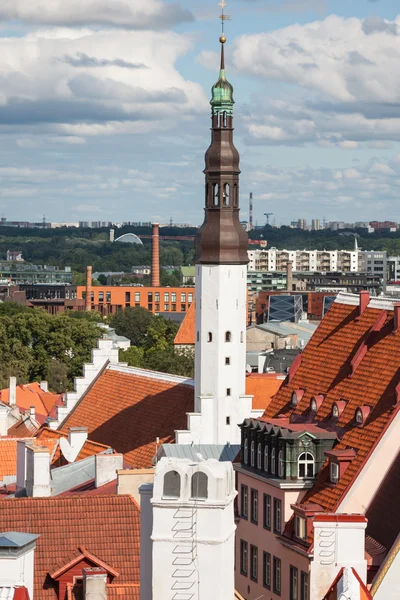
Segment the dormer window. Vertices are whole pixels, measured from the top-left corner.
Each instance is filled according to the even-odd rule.
[[[332,407],[332,417],[335,418],[339,418],[342,414],[346,406],[347,402],[343,400],[341,400],[334,403]]]
[[[339,465],[335,462],[330,461],[330,481],[335,484],[338,483],[339,479]]]
[[[255,444],[253,440],[251,443],[251,450],[250,454],[251,466],[254,467],[255,465]]]
[[[264,449],[264,471],[267,472],[268,472],[268,461],[269,455],[268,450],[268,446],[266,445]]]
[[[357,408],[355,415],[355,421],[358,426],[363,426],[365,423],[371,410],[369,406],[363,406]]]
[[[310,408],[311,412],[316,412],[317,410],[317,404],[315,398],[312,398],[310,404]]]
[[[314,413],[317,412],[321,405],[324,399],[324,395],[320,394],[317,395],[312,397],[310,403],[310,411]]]
[[[305,539],[306,537],[306,519],[297,515],[296,514],[295,521],[295,534],[297,538],[301,539]]]
[[[261,469],[262,457],[262,450],[261,443],[258,444],[257,455],[257,468],[260,469]]]
[[[334,418],[338,418],[339,416],[339,410],[337,405],[336,402],[333,406],[332,411],[332,415]]]
[[[293,392],[291,399],[291,406],[296,407],[298,403],[298,400],[296,392]]]
[[[246,438],[244,442],[244,463],[247,464],[248,464],[248,439]]]
[[[305,452],[299,455],[298,462],[298,479],[309,479],[314,477],[315,467],[315,463],[314,456],[309,452]]]

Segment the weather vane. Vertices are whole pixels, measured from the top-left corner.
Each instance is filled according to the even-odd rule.
[[[231,19],[230,15],[225,15],[224,10],[227,5],[225,1],[226,0],[221,0],[219,4],[222,10],[220,17],[222,28],[222,34],[220,40],[221,43],[225,43],[226,39],[224,33],[224,22],[227,21]]]

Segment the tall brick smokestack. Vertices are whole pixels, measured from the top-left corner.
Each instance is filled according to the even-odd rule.
[[[287,290],[288,292],[292,292],[293,288],[293,264],[290,260],[287,264]]]
[[[159,224],[153,222],[152,227],[152,259],[151,280],[152,287],[160,287],[160,273],[159,250]]]
[[[91,311],[91,306],[92,284],[92,266],[88,266],[86,270],[86,289],[85,306],[85,310],[87,311]]]

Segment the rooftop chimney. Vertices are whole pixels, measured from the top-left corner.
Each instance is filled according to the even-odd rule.
[[[123,468],[123,454],[108,454],[104,453],[95,455],[95,487],[97,488],[107,483],[117,479],[117,471]]]
[[[6,406],[2,404],[0,404],[0,436],[7,436],[8,430],[8,411]]]
[[[152,227],[152,269],[151,271],[152,287],[160,287],[160,275],[159,252],[159,224],[153,222]]]
[[[292,292],[293,288],[293,264],[290,260],[287,264],[287,290],[288,292]]]
[[[98,567],[88,568],[90,567],[82,569],[83,581],[83,596],[84,600],[107,600],[107,572],[104,568]]]
[[[30,418],[31,416],[34,420],[35,418],[35,406],[30,406],[30,410],[29,412]]]
[[[88,436],[88,427],[70,427],[68,431],[68,441],[71,447],[79,447],[81,449],[86,441]]]
[[[16,405],[16,386],[17,382],[16,377],[10,377],[9,382],[9,405],[12,406]]]
[[[28,497],[47,497],[51,495],[50,484],[50,453],[48,448],[43,446],[34,446],[26,445],[26,493]]]
[[[359,304],[359,316],[361,316],[367,307],[369,303],[370,299],[370,295],[369,291],[360,291]]]
[[[86,289],[85,306],[85,310],[87,311],[91,311],[91,306],[92,284],[92,268],[91,266],[87,266],[86,271]]]
[[[48,391],[48,382],[46,381],[41,381],[40,383],[40,387],[43,392],[47,393]]]
[[[118,477],[117,484],[117,494],[130,494],[140,505],[140,496],[139,489],[142,484],[153,483],[155,470],[151,467],[146,469],[122,469],[117,472]]]
[[[398,331],[400,327],[400,303],[395,303],[394,306],[394,318],[393,331],[394,333]]]
[[[34,554],[37,540],[39,535],[28,533],[9,531],[0,533],[1,546],[0,559],[1,591],[8,587],[12,588],[25,587],[28,591],[30,600],[34,599]],[[20,598],[17,591],[11,595],[15,598]]]
[[[355,514],[317,514],[314,518],[314,558],[311,563],[310,584],[310,598],[323,598],[342,567],[353,567],[362,581],[366,584],[367,568],[367,562],[365,558],[365,531],[367,524],[367,520],[364,516]]]

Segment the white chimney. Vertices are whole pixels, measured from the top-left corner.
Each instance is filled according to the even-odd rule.
[[[319,514],[314,517],[314,557],[311,563],[310,582],[310,598],[323,598],[326,594],[342,567],[353,567],[361,579],[366,584],[367,572],[367,562],[365,558],[365,531],[367,524],[367,520],[363,515],[349,514]]]
[[[0,566],[1,588],[8,587],[26,587],[29,593],[29,598],[33,600],[34,596],[34,553],[36,545],[36,541],[39,536],[34,534],[18,532],[0,532]]]
[[[7,436],[8,430],[8,410],[6,406],[2,404],[0,404],[0,436]]]
[[[27,442],[23,440],[17,440],[17,474],[16,491],[18,496],[25,490],[26,486],[27,453],[26,446],[29,445],[33,445],[33,442]]]
[[[130,494],[140,506],[140,494],[139,489],[142,484],[150,483],[154,483],[154,475],[155,471],[153,467],[148,469],[122,469],[117,471],[117,494]]]
[[[9,380],[9,405],[13,407],[16,403],[16,386],[17,382],[16,377],[11,376]]]
[[[147,483],[140,486],[139,490],[140,496],[140,600],[152,600],[152,583],[153,569],[152,565],[153,561],[152,556],[153,544],[152,540],[153,522],[153,510],[151,502],[153,495],[153,484]]]
[[[86,441],[88,436],[88,427],[70,427],[68,433],[68,441],[71,447],[75,448],[79,447],[81,449]]]
[[[48,382],[46,381],[41,381],[40,383],[40,387],[42,391],[47,393],[48,391]]]
[[[113,480],[117,479],[117,470],[122,469],[123,465],[123,454],[97,454],[95,457],[95,487],[97,488]]]
[[[32,406],[30,408],[30,414],[29,412],[31,418],[35,419],[35,408],[36,407]]]
[[[83,578],[83,596],[84,600],[107,600],[107,572],[104,568],[96,567],[91,568],[85,568],[82,570]]]
[[[51,495],[50,482],[50,453],[48,447],[34,446],[26,445],[26,493],[28,497],[47,497]]]

